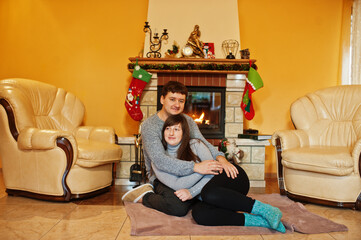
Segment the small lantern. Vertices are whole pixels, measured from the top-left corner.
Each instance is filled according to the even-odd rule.
[[[222,48],[224,55],[225,53],[226,59],[235,59],[238,51],[239,45],[238,41],[229,39],[231,40],[226,40],[222,42]]]

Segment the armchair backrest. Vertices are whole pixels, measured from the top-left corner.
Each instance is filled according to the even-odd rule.
[[[23,129],[29,127],[33,127],[41,129],[57,129],[67,131],[71,131],[80,125],[83,120],[85,108],[82,102],[74,95],[65,91],[66,90],[44,83],[26,79],[8,79],[0,81],[0,99],[4,99],[9,102],[14,112],[15,121],[19,132]]]
[[[352,147],[357,140],[361,138],[361,85],[343,85],[319,90],[297,99],[291,106],[291,117],[296,129],[300,129],[304,130],[308,133],[310,145],[337,146],[343,146]]]

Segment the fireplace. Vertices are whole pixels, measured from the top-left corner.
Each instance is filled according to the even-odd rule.
[[[146,86],[140,100],[140,107],[143,114],[143,121],[158,111],[161,107],[159,102],[160,96],[159,88],[169,81],[177,81],[183,83],[189,90],[189,92],[199,92],[195,96],[192,107],[186,107],[186,111],[190,108],[193,110],[207,109],[216,110],[209,112],[208,119],[204,119],[200,123],[202,131],[209,142],[216,146],[218,145],[222,138],[237,138],[239,133],[243,133],[243,113],[240,105],[245,84],[247,71],[249,67],[249,59],[207,59],[185,58],[162,58],[158,59],[152,58],[128,58],[131,62],[128,66],[129,71],[132,71],[137,60],[141,67],[152,74],[151,80]],[[218,92],[225,91],[221,95],[221,99],[223,102],[219,108],[219,97],[216,92],[214,96],[204,93],[204,90]],[[204,103],[198,99],[206,98],[209,103]],[[206,125],[206,120],[210,120],[211,125]],[[252,64],[257,60],[252,59]],[[200,115],[197,111],[195,115]],[[220,108],[221,113],[217,112]],[[213,117],[217,114],[217,118]]]
[[[225,100],[224,107],[219,108],[224,110],[224,118],[222,115],[219,119],[225,122],[219,126],[224,127],[224,137],[230,140],[235,141],[236,145],[244,151],[244,158],[240,164],[248,174],[252,187],[264,187],[265,146],[269,146],[268,140],[258,141],[237,138],[239,133],[243,133],[243,114],[240,104],[242,100],[243,93],[246,80],[248,59],[223,59],[165,58],[158,59],[152,58],[130,58],[129,70],[131,73],[137,60],[141,67],[152,73],[152,78],[146,86],[140,100],[140,107],[144,117],[142,121],[157,113],[157,102],[159,98],[158,88],[170,81],[177,81],[182,83],[189,88],[190,92],[199,92],[203,89],[215,91],[215,89],[220,88],[225,90],[224,96]],[[117,175],[116,184],[129,184],[129,167],[134,164],[135,159],[134,154],[134,137],[118,137],[118,144],[122,145],[123,153],[122,164],[117,164]],[[218,96],[211,96],[207,95],[206,99],[209,103],[203,104],[203,101],[196,101],[191,108],[204,109],[210,108],[217,109],[218,101]],[[213,146],[218,146],[223,137],[217,138],[206,138]],[[203,93],[195,96],[195,99],[203,99]],[[217,120],[212,120],[212,122],[217,122]],[[257,60],[252,59],[253,63]],[[194,89],[191,87],[198,87]]]
[[[207,87],[191,86],[187,86],[188,90],[188,95],[186,101],[184,113],[188,115],[194,119],[204,137],[210,139],[220,139],[224,138],[225,134],[225,87]],[[160,110],[162,106],[159,100],[163,86],[159,85],[157,90],[158,96],[157,110]]]

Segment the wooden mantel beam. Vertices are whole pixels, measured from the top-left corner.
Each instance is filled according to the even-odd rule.
[[[132,57],[128,59],[132,62],[128,65],[128,70],[132,72],[135,64],[137,60],[139,65],[144,69],[150,72],[168,72],[191,73],[209,73],[232,74],[247,74],[251,60],[252,67],[256,67],[254,63],[257,61],[254,59],[212,59],[190,58],[140,58]]]

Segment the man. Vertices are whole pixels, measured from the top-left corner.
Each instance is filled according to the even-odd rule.
[[[187,214],[192,201],[181,202],[174,194],[174,190],[169,188],[157,180],[152,168],[150,164],[154,164],[158,170],[179,176],[185,176],[194,173],[217,175],[223,171],[225,171],[228,177],[235,178],[238,173],[237,168],[226,160],[223,153],[219,151],[205,139],[199,130],[197,125],[192,118],[186,115],[191,134],[191,138],[195,138],[199,139],[206,144],[212,154],[213,158],[196,164],[192,161],[181,161],[166,155],[164,148],[161,142],[162,138],[162,128],[165,120],[171,115],[179,114],[183,112],[186,99],[188,93],[187,89],[182,83],[171,81],[163,86],[160,101],[162,105],[162,109],[154,115],[150,117],[142,124],[141,128],[144,156],[147,173],[150,183],[154,185],[155,194],[145,194],[152,191],[151,185],[144,185],[127,193],[123,196],[123,200],[134,194],[136,200],[142,199],[144,205],[161,211],[171,215],[181,216]]]
[[[143,147],[145,159],[147,163],[153,162],[160,170],[180,176],[189,174],[196,172],[203,174],[216,174],[215,171],[220,171],[225,170],[228,176],[234,178],[237,174],[237,169],[225,159],[224,154],[216,150],[216,148],[207,141],[200,132],[197,125],[192,118],[186,115],[191,133],[191,138],[197,138],[203,141],[207,145],[213,156],[217,161],[210,160],[199,163],[180,161],[167,156],[161,143],[162,138],[161,133],[164,121],[171,115],[175,115],[183,112],[188,91],[184,85],[178,82],[170,81],[163,88],[160,101],[163,106],[161,110],[156,114],[147,119],[142,125],[141,129],[142,133]],[[151,183],[154,177],[150,171],[149,181],[150,179]]]

